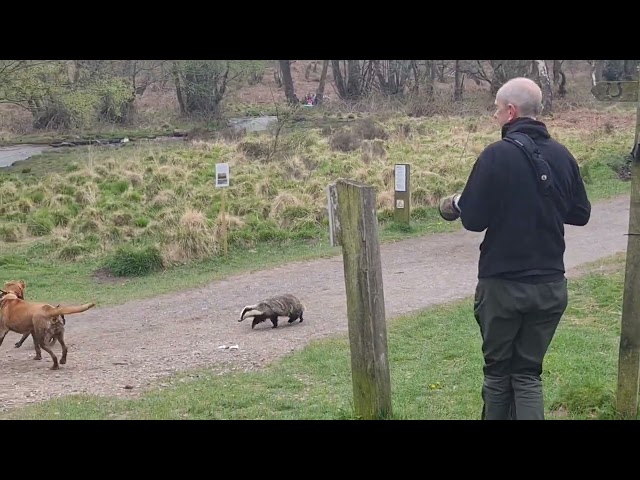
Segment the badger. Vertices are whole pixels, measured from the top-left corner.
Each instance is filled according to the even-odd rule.
[[[253,317],[253,321],[251,326],[252,330],[258,324],[270,318],[273,325],[272,328],[277,328],[278,324],[278,316],[289,317],[288,323],[291,323],[298,319],[302,322],[305,307],[295,295],[289,294],[281,294],[261,301],[254,305],[248,305],[243,308],[240,319],[237,322],[242,322],[245,318]]]

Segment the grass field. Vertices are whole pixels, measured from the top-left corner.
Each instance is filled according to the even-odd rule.
[[[460,117],[411,117],[387,114],[383,117],[361,118],[332,127],[292,129],[275,141],[271,133],[193,142],[134,143],[119,149],[76,148],[64,153],[46,153],[0,174],[0,260],[5,278],[23,278],[28,282],[32,298],[52,298],[60,302],[79,301],[78,291],[102,305],[199,285],[232,273],[282,264],[287,261],[340,254],[329,246],[325,187],[337,178],[346,177],[370,183],[377,188],[382,241],[459,228],[459,224],[442,222],[434,208],[439,197],[461,189],[479,151],[500,136],[492,120]],[[614,169],[623,166],[633,134],[633,114],[584,112],[579,115],[560,115],[548,121],[550,131],[576,154],[592,201],[628,192],[628,182],[620,181]],[[412,228],[403,230],[392,222],[393,188],[393,165],[397,160],[412,164]],[[214,164],[225,161],[230,162],[232,185],[227,192],[227,216],[220,212],[220,191],[212,186]],[[221,226],[226,221],[229,231],[229,257],[221,256]],[[131,286],[124,295],[115,293],[124,282]],[[64,276],[64,285],[55,280]]]
[[[170,386],[144,394],[138,399],[123,400],[88,396],[71,396],[16,410],[0,416],[5,419],[341,419],[353,419],[349,344],[345,335],[330,339],[318,341],[259,372],[241,373],[212,376],[205,369],[174,377]],[[472,298],[390,321],[388,333],[394,419],[478,419],[481,407],[480,392],[482,377],[479,333],[471,312]],[[617,360],[624,273],[624,255],[618,255],[591,265],[586,276],[570,281],[570,301],[568,310],[551,345],[544,367],[545,396],[547,419],[614,419],[614,396],[617,373]]]

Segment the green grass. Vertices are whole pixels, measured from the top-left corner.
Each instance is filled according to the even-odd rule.
[[[211,375],[204,369],[185,373],[173,378],[167,388],[147,392],[137,399],[124,400],[82,395],[62,398],[8,412],[0,418],[45,419],[353,419],[349,345],[346,335],[319,340],[258,372]],[[481,407],[482,363],[479,332],[471,312],[472,298],[390,321],[388,332],[393,411],[396,419],[478,419]],[[618,255],[596,265],[602,268],[570,282],[570,304],[548,352],[543,373],[547,419],[613,419],[613,403],[617,372],[617,361],[623,281],[624,255]]]

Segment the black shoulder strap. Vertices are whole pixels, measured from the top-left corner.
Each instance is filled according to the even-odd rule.
[[[540,192],[544,195],[547,195],[555,193],[552,187],[551,176],[551,170],[548,164],[544,159],[539,149],[533,140],[527,135],[521,132],[510,132],[502,139],[517,146],[524,152],[529,161],[535,175]]]

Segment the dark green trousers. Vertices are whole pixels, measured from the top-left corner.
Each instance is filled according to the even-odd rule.
[[[479,326],[482,339],[482,352],[484,357],[482,396],[484,405],[481,417],[487,420],[516,419],[544,419],[544,405],[541,375],[543,360],[568,302],[566,279],[551,283],[531,284],[499,279],[479,279],[476,289],[474,304],[474,315]]]

